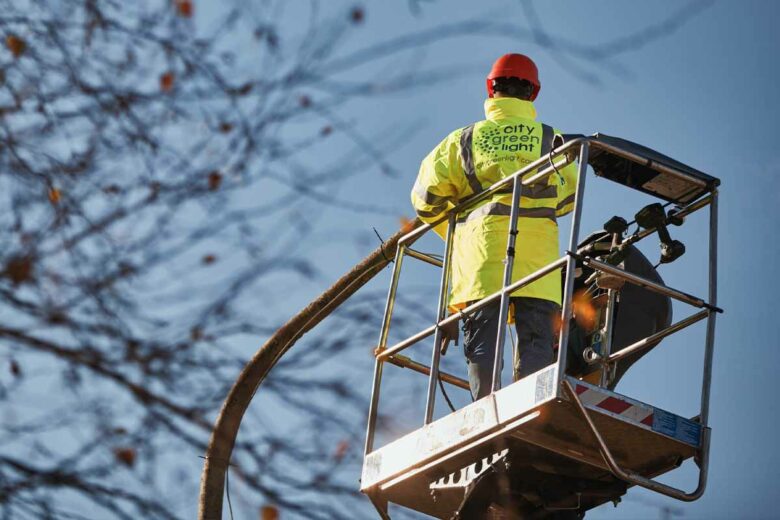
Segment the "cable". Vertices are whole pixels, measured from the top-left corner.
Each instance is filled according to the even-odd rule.
[[[513,363],[513,379],[517,381],[517,375],[515,365],[516,364],[515,353],[519,358],[519,353],[516,349],[516,344],[515,337],[513,333],[513,327],[510,327],[509,334],[510,339],[512,344],[513,354],[512,365]]]
[[[226,469],[225,482],[226,486],[225,487],[229,509],[230,517],[231,520],[235,520],[234,519],[231,500],[230,496],[229,483],[229,471],[231,464],[228,462],[226,465]],[[198,457],[208,461],[211,457],[203,456],[202,455]],[[220,460],[218,459],[211,459],[214,460]]]
[[[226,471],[226,495],[229,508],[230,520],[234,520],[231,500],[230,495],[229,474],[230,470],[230,464],[228,464]]]
[[[440,373],[438,373],[438,383],[444,398],[452,412],[455,412],[456,410],[448,396],[448,394],[446,393]]]
[[[376,229],[375,227],[371,227],[380,241],[380,249],[383,257],[388,263],[392,263],[393,261],[394,260],[388,258],[385,254],[384,245],[385,241],[384,240]]]
[[[553,168],[555,172],[558,176],[559,178],[563,178],[559,171],[553,159],[553,153],[554,149],[551,147],[548,158],[548,160]]]

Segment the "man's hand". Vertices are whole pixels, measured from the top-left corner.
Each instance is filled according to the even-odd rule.
[[[441,342],[440,351],[441,355],[446,355],[446,353],[450,342],[452,339],[457,346],[459,337],[459,332],[458,321],[453,321],[441,327]]]

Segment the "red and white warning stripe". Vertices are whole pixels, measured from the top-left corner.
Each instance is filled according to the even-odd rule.
[[[581,384],[576,384],[576,392],[584,405],[589,408],[596,408],[605,410],[635,422],[643,424],[652,428],[653,424],[653,407],[622,399],[613,395],[606,395],[602,392]]]

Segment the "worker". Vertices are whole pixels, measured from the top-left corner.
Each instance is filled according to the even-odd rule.
[[[432,223],[460,202],[481,192],[490,186],[550,152],[555,129],[537,121],[533,102],[541,90],[537,67],[531,59],[521,54],[507,54],[496,60],[487,78],[487,98],[484,104],[486,119],[452,132],[423,160],[411,196],[417,215],[425,222]],[[460,309],[501,289],[506,255],[512,188],[511,183],[489,198],[457,215],[452,248],[450,310]],[[518,280],[559,258],[558,218],[572,210],[577,176],[576,166],[572,163],[543,180],[522,189],[518,216],[518,231],[512,281]],[[510,300],[518,338],[515,374],[522,378],[547,366],[553,361],[554,322],[560,313],[561,293],[561,271],[555,271],[512,293]],[[500,304],[497,300],[464,318],[464,347],[472,396],[475,400],[491,393]],[[447,225],[447,220],[434,229],[440,236],[446,237]]]

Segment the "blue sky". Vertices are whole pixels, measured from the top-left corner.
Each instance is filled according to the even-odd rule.
[[[495,58],[510,51],[528,54],[539,64],[542,89],[536,104],[540,119],[567,132],[589,134],[598,131],[640,142],[721,179],[719,304],[727,312],[718,318],[711,413],[712,447],[708,493],[698,502],[686,505],[643,490],[631,490],[620,507],[606,506],[590,512],[588,519],[659,518],[662,507],[671,507],[678,518],[780,518],[773,500],[780,472],[780,453],[775,443],[779,412],[774,393],[780,360],[773,308],[780,285],[773,264],[780,251],[777,235],[780,160],[774,156],[772,124],[780,119],[780,105],[777,101],[780,1],[670,0],[647,2],[561,0],[557,2],[442,0],[363,1],[365,22],[353,25],[347,15],[356,1],[233,0],[250,11],[281,18],[280,37],[288,51],[307,30],[312,10],[333,25],[316,25],[324,33],[343,30],[335,60],[380,42],[391,42],[388,55],[332,77],[354,85],[368,78],[388,86],[383,91],[333,104],[329,115],[321,112],[332,94],[311,87],[312,111],[282,129],[278,139],[306,143],[300,136],[319,135],[326,125],[334,127],[333,136],[294,158],[298,170],[272,173],[290,176],[321,171],[330,164],[345,178],[340,187],[323,186],[334,199],[376,209],[371,212],[312,202],[310,214],[289,214],[291,224],[311,226],[317,231],[302,241],[293,239],[295,227],[261,231],[289,248],[291,256],[309,254],[317,265],[316,278],[304,284],[298,276],[278,274],[255,297],[265,305],[259,320],[283,323],[378,245],[374,228],[384,237],[396,231],[402,218],[414,216],[408,197],[421,160],[448,132],[484,118],[485,76]],[[700,324],[668,340],[639,362],[617,387],[621,393],[684,416],[698,414],[704,327]],[[660,272],[670,286],[706,296],[706,211],[670,232],[688,245],[686,255]],[[583,237],[614,214],[629,218],[650,199],[590,175],[586,186]],[[422,424],[424,378],[390,368],[386,378],[420,402],[392,402],[392,391],[384,394],[382,406],[398,412],[398,433]],[[254,428],[295,434],[297,413],[267,399],[261,388],[241,432],[251,437]],[[371,343],[353,347],[350,359],[334,359],[315,370],[335,370],[368,397],[371,385]],[[402,288],[403,296],[421,302],[433,320],[439,272],[407,261]],[[169,495],[181,494],[186,518],[194,515],[200,458],[171,450],[171,463],[190,464]],[[221,40],[246,71],[270,74],[253,49],[239,34]],[[197,29],[207,28],[228,10],[232,2],[195,0]],[[257,191],[245,190],[246,204],[273,198],[289,189],[264,178]],[[689,463],[663,480],[686,490],[695,487],[695,471]],[[315,349],[324,334],[339,327],[337,318],[302,339],[297,349]],[[267,337],[242,337],[228,347],[248,358]],[[445,370],[465,376],[462,349],[453,347],[444,361]],[[389,268],[362,291],[383,297],[390,275]],[[193,270],[191,286],[205,293],[221,285]],[[33,395],[50,406],[57,381],[48,380]],[[406,47],[407,36],[435,29],[428,45]],[[190,313],[193,301],[171,305],[164,300],[155,303],[172,314]],[[442,242],[435,236],[419,242],[420,249],[441,253]],[[239,506],[256,513],[253,494],[242,504],[240,480],[234,488]],[[654,261],[659,255],[653,238],[642,243],[643,250]],[[227,257],[214,271],[235,269],[242,259]],[[365,424],[363,411],[349,408],[359,432]],[[408,353],[423,362],[428,356],[429,345]],[[397,90],[398,83],[425,82],[432,77],[435,83]],[[323,428],[319,441],[327,446],[336,434]],[[470,400],[465,392],[450,393],[458,406]],[[345,465],[353,472],[345,477],[357,485],[360,467]],[[564,218],[559,225],[565,241],[570,220]],[[691,312],[675,305],[677,320]],[[120,416],[127,408],[120,402],[111,411]],[[49,377],[44,364],[37,367],[39,377]],[[439,398],[437,417],[447,412]],[[57,446],[69,446],[64,436]],[[184,148],[190,135],[181,135]],[[381,316],[375,316],[377,334]]]
[[[775,441],[778,415],[774,390],[780,359],[772,316],[779,280],[773,270],[778,250],[777,230],[780,162],[774,153],[772,124],[780,118],[780,107],[776,99],[780,45],[776,32],[780,3],[767,1],[699,3],[683,2],[534,2],[540,22],[554,42],[564,41],[587,47],[608,44],[659,22],[688,7],[702,6],[701,12],[658,40],[597,61],[551,51],[531,35],[528,14],[518,2],[420,1],[417,15],[388,2],[368,2],[366,25],[348,45],[353,48],[418,29],[475,17],[499,20],[518,26],[517,36],[457,35],[434,44],[422,52],[400,55],[365,68],[372,74],[392,74],[409,66],[460,72],[434,87],[362,102],[340,116],[381,145],[401,128],[411,136],[387,155],[400,174],[389,178],[369,169],[340,193],[389,210],[389,216],[360,218],[334,208],[323,217],[322,227],[337,226],[347,234],[368,237],[373,226],[387,236],[397,229],[400,215],[412,216],[408,195],[421,159],[447,132],[483,118],[484,76],[494,58],[506,52],[523,52],[533,57],[539,66],[542,90],[536,104],[540,119],[568,132],[589,133],[599,131],[643,143],[721,179],[719,303],[727,312],[718,319],[711,414],[713,439],[708,493],[699,501],[688,505],[641,490],[632,490],[620,508],[602,507],[589,514],[588,519],[659,518],[659,506],[675,507],[683,518],[776,518],[774,498],[780,463]],[[671,338],[640,362],[618,387],[619,392],[683,415],[698,414],[704,326],[696,326],[683,336]],[[685,257],[660,271],[669,285],[706,296],[706,212],[672,233],[689,247]],[[588,181],[583,232],[594,230],[613,213],[629,217],[648,201],[593,176]],[[346,271],[368,249],[334,247],[326,241],[317,247],[325,274],[322,285]],[[686,466],[665,480],[688,489],[695,487],[695,471]],[[415,283],[435,287],[436,279],[430,275],[416,274]],[[643,248],[653,260],[659,254],[653,242]],[[360,382],[369,390],[370,374],[364,373]],[[676,317],[683,317],[688,310],[675,306]],[[302,306],[318,287],[300,298]],[[386,284],[389,270],[377,284]]]

